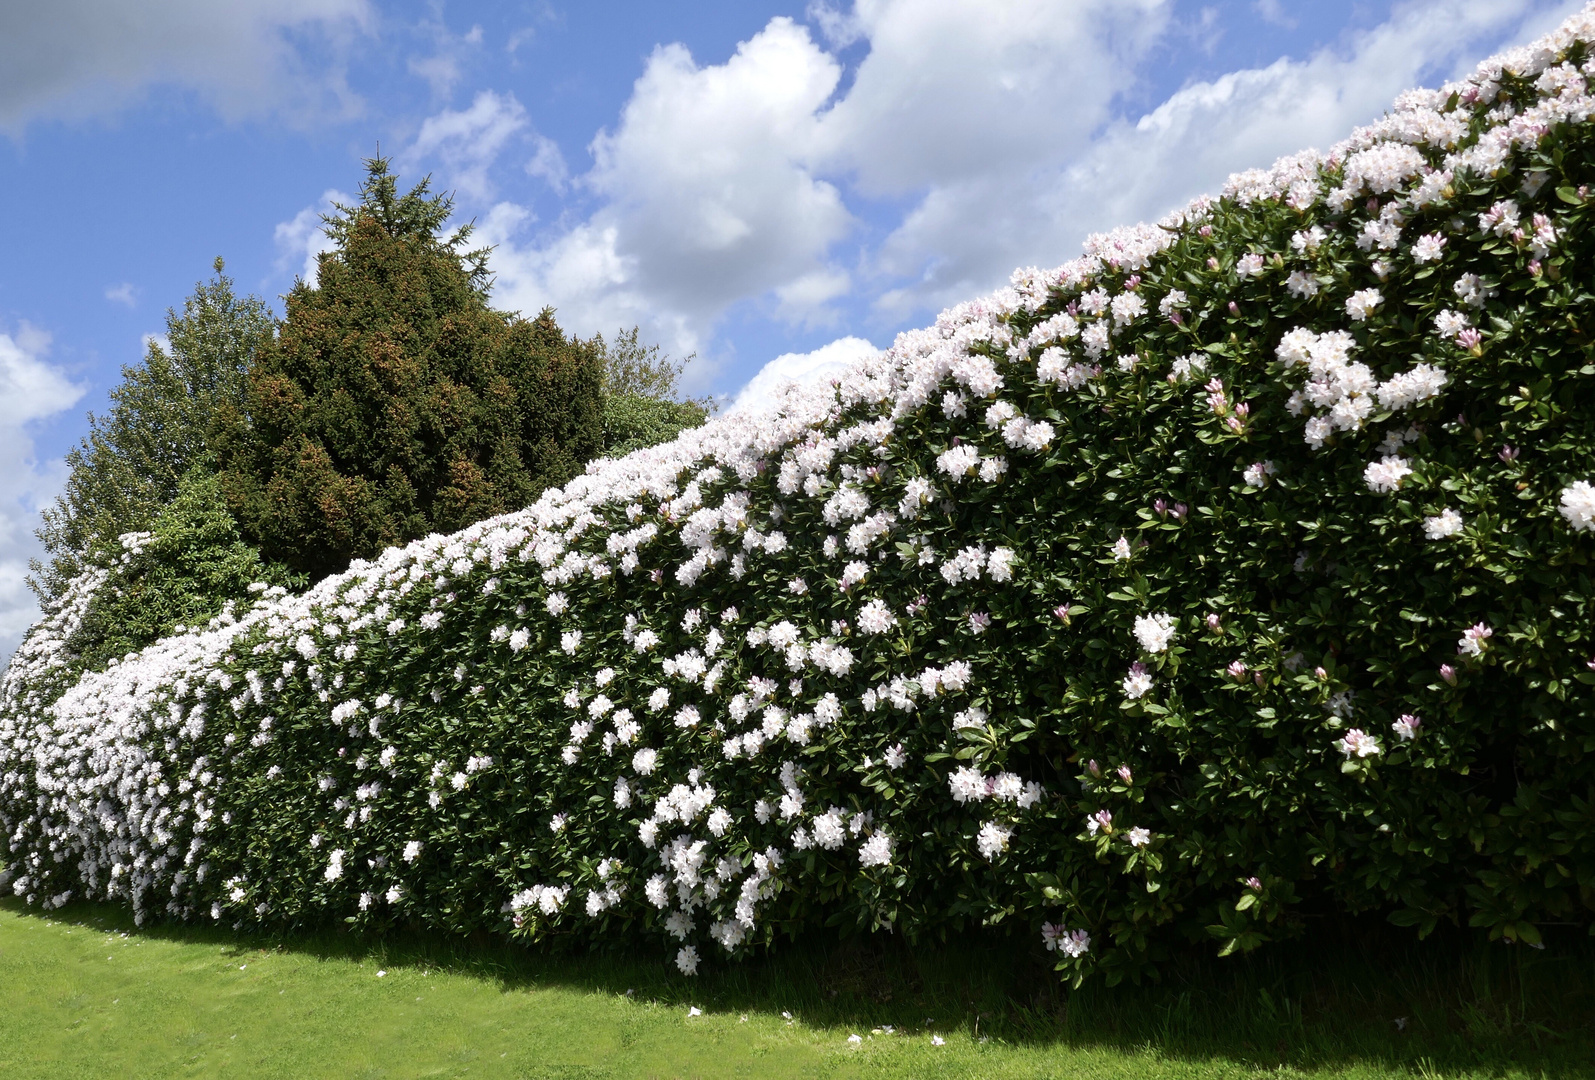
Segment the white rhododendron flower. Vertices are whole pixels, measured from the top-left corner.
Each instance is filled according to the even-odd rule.
[[[1560,512],[1575,531],[1588,531],[1595,530],[1595,488],[1588,481],[1575,481],[1560,492]]]
[[[1137,640],[1143,651],[1154,654],[1166,651],[1176,632],[1176,625],[1172,616],[1165,612],[1153,615],[1136,617],[1134,624],[1134,632]]]
[[[1444,539],[1462,533],[1464,526],[1464,521],[1460,513],[1453,509],[1447,508],[1437,515],[1424,518],[1423,526],[1426,537],[1432,540]]]
[[[1365,322],[1383,302],[1383,296],[1377,289],[1369,288],[1354,292],[1346,302],[1346,311],[1353,321]]]
[[[1407,460],[1398,456],[1387,456],[1375,462],[1370,462],[1365,468],[1364,477],[1369,490],[1381,494],[1386,494],[1397,490],[1406,476],[1411,474],[1412,470]]]

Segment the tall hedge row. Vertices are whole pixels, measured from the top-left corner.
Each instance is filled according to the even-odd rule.
[[[1033,935],[1068,979],[1135,974],[1193,940],[1229,953],[1300,933],[1310,916],[1372,910],[1423,932],[1447,920],[1534,944],[1545,921],[1595,926],[1595,629],[1590,570],[1595,518],[1595,295],[1590,288],[1594,16],[1585,12],[1539,44],[1492,60],[1465,82],[1404,95],[1390,114],[1335,148],[1248,174],[1162,223],[1093,238],[1084,258],[953,310],[828,386],[790,396],[779,414],[716,419],[668,444],[600,463],[527,509],[386,552],[295,597],[277,591],[60,692],[49,682],[79,609],[71,601],[30,636],[0,687],[0,817],[10,887],[32,903],[125,896],[140,915],[296,926],[334,920],[672,942],[683,972],[815,925],[927,935],[992,923]]]

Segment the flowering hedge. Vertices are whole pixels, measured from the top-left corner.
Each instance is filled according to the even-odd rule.
[[[1235,951],[1298,932],[1305,914],[1375,910],[1422,931],[1456,919],[1532,944],[1545,920],[1591,925],[1595,899],[1595,616],[1590,561],[1595,538],[1595,297],[1590,290],[1594,12],[1586,12],[1540,43],[1489,62],[1464,83],[1404,95],[1390,114],[1334,149],[1245,175],[1162,223],[1092,238],[1084,258],[953,310],[828,387],[791,394],[778,414],[716,419],[668,444],[600,463],[529,509],[387,552],[297,596],[263,589],[256,602],[66,686],[74,619],[114,570],[94,570],[20,649],[0,689],[0,823],[11,889],[47,907],[78,895],[129,900],[139,915],[297,926],[331,919],[600,938],[644,934],[673,941],[682,971],[821,923],[925,934],[986,922],[1037,933],[1067,978],[1135,973],[1183,938]]]

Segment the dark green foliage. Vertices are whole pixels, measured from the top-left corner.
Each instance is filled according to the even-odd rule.
[[[297,583],[265,567],[254,549],[242,541],[215,476],[196,468],[181,480],[174,500],[156,517],[146,539],[125,550],[121,545],[105,552],[101,560],[110,565],[113,577],[96,593],[76,633],[67,641],[78,671],[103,669],[107,662],[138,650],[172,632],[175,626],[201,626],[228,607],[249,597],[248,585],[271,578],[289,586]]]
[[[401,197],[385,160],[373,159],[359,206],[343,207],[326,224],[338,247],[321,257],[318,284],[297,283],[287,298],[287,320],[251,370],[248,401],[219,431],[228,501],[246,533],[267,556],[318,578],[393,545],[526,505],[548,486],[565,482],[602,449],[600,366],[592,348],[564,336],[548,309],[531,321],[488,308],[485,251],[464,251],[469,226],[441,238],[452,202],[429,194],[426,181]]]
[[[608,456],[620,456],[635,450],[669,441],[685,430],[701,425],[708,418],[705,409],[695,402],[679,402],[634,394],[610,394],[605,397],[603,409],[604,451]]]
[[[206,434],[218,408],[236,408],[242,401],[245,371],[254,352],[272,339],[271,312],[257,297],[237,297],[218,257],[213,280],[198,285],[180,313],[168,311],[166,323],[169,352],[151,341],[142,364],[124,367],[122,384],[110,392],[111,409],[105,416],[89,416],[90,435],[65,457],[72,473],[54,508],[45,510],[39,536],[49,557],[48,563],[34,563],[30,584],[47,604],[59,597],[69,581],[84,569],[89,551],[98,546],[115,545],[119,533],[148,529],[158,512],[175,497],[180,481],[191,469],[213,467]]]

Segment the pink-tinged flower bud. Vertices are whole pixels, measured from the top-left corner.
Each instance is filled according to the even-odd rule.
[[[1203,238],[1211,237],[1213,232],[1212,226],[1209,224],[1204,224],[1199,228],[1198,232]]]
[[[1459,332],[1456,339],[1460,346],[1471,351],[1476,350],[1480,347],[1482,340],[1482,334],[1477,328],[1469,327]]]
[[[1595,670],[1595,657],[1586,662],[1586,666],[1591,670]]]
[[[1253,673],[1254,684],[1260,688],[1264,686],[1265,680],[1262,672],[1258,671]]]
[[[1502,447],[1498,455],[1501,460],[1506,463],[1510,463],[1516,460],[1519,456],[1520,450],[1509,445]]]
[[[1229,676],[1237,681],[1244,681],[1248,669],[1246,664],[1240,660],[1235,660],[1230,663],[1226,669]]]
[[[1542,275],[1543,268],[1539,259],[1532,259],[1528,264],[1528,269],[1532,277],[1538,277]]]
[[[1379,212],[1379,200],[1375,197],[1370,197],[1367,203],[1367,210],[1370,215],[1377,215]]]
[[[1233,316],[1237,316],[1241,313],[1237,301],[1231,300],[1228,304],[1229,313]]]
[[[1178,311],[1171,311],[1168,316],[1169,320],[1174,326],[1182,326],[1184,321],[1182,314]]]
[[[1142,279],[1138,274],[1134,274],[1125,280],[1124,287],[1126,290],[1133,291],[1139,287]]]
[[[1255,876],[1248,877],[1245,883],[1247,888],[1255,892],[1261,892],[1263,888],[1261,881]]]
[[[1168,504],[1162,497],[1155,499],[1152,507],[1155,513],[1162,517],[1166,516],[1168,509]]]
[[[1099,763],[1094,759],[1090,759],[1087,763],[1086,767],[1089,774],[1094,777],[1100,777],[1101,773]]]
[[[1207,267],[1209,270],[1216,271],[1219,269],[1219,263],[1217,257],[1210,257],[1207,261]]]
[[[1116,771],[1123,782],[1127,784],[1132,783],[1133,779],[1131,768],[1126,764],[1121,764]]]
[[[1441,664],[1439,670],[1439,674],[1443,681],[1450,685],[1455,686],[1457,681],[1456,678],[1455,668],[1449,664]]]
[[[1231,416],[1227,417],[1225,422],[1227,427],[1238,434],[1244,430],[1244,420],[1242,416]]]
[[[657,584],[663,582],[663,570],[659,568],[655,568],[650,573],[650,577],[652,582]]]
[[[1209,613],[1205,620],[1207,628],[1210,632],[1217,633],[1221,631],[1221,625],[1220,616],[1215,613]]]
[[[1066,624],[1070,622],[1069,604],[1065,603],[1057,606],[1053,609],[1052,614],[1058,619]]]
[[[1324,681],[1328,679],[1328,673],[1323,667],[1319,666],[1314,669],[1314,676],[1321,681]]]
[[[1171,508],[1170,512],[1176,519],[1183,520],[1187,516],[1188,508],[1186,504],[1182,503],[1177,503]]]

